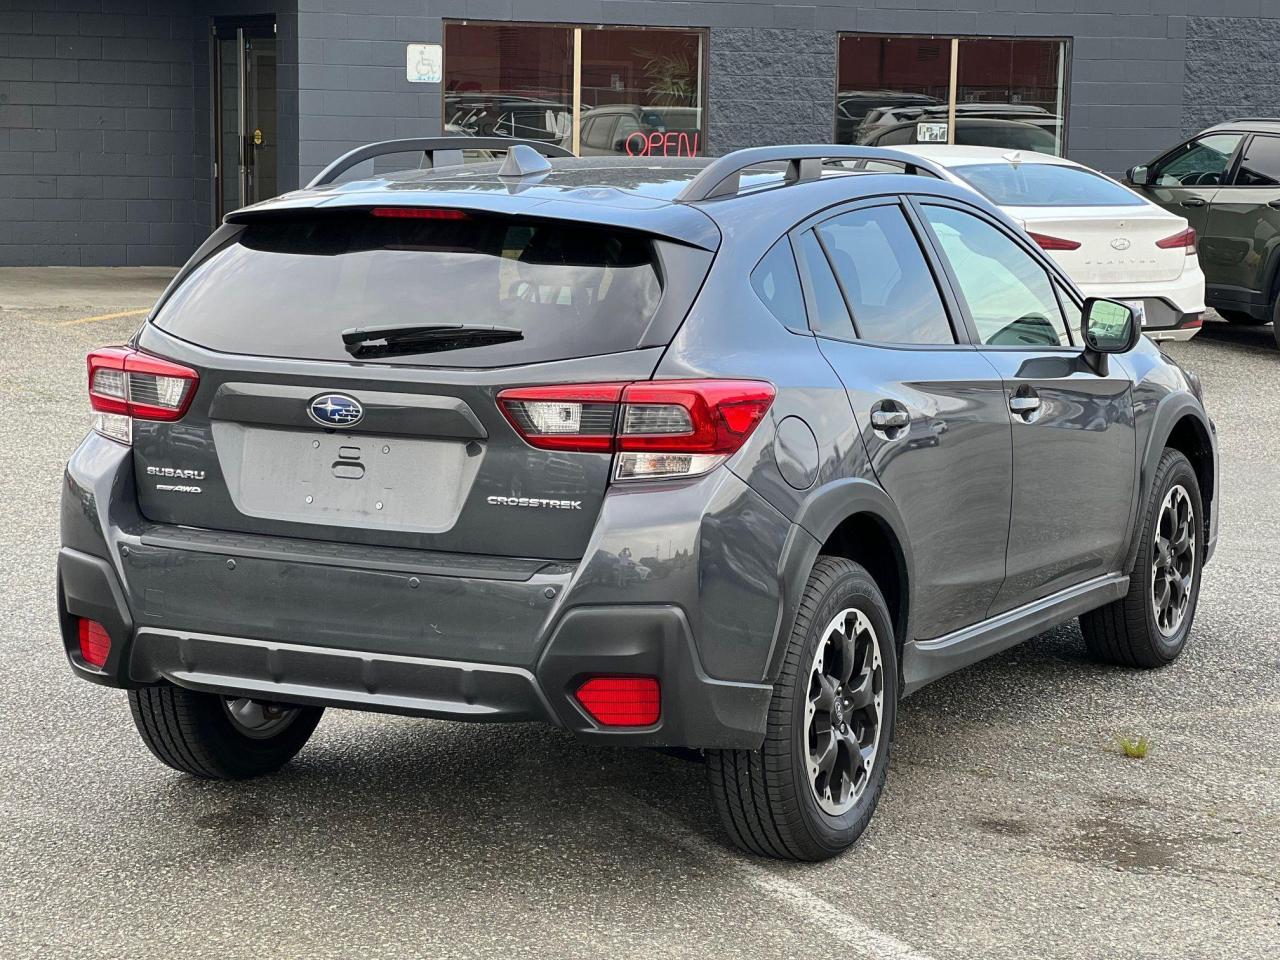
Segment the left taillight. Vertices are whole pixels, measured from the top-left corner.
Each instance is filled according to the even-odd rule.
[[[1072,251],[1081,248],[1080,242],[1064,238],[1028,231],[1028,236],[1042,249],[1048,251]]]
[[[188,367],[125,347],[106,347],[92,352],[87,356],[89,398],[94,414],[94,430],[122,443],[131,443],[133,419],[157,421],[177,421],[186,413],[199,381],[198,372]]]
[[[522,438],[532,446],[543,449],[615,453],[614,479],[619,481],[692,477],[711,471],[741,447],[767,413],[775,397],[775,388],[767,382],[734,380],[672,380],[505,389],[498,396],[499,406]]]
[[[1197,234],[1194,228],[1189,228],[1157,241],[1156,246],[1162,249],[1184,249],[1188,256],[1196,253]]]

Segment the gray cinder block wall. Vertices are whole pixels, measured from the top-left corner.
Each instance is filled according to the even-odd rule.
[[[48,0],[0,0],[0,264],[179,264],[211,228],[208,27],[213,16],[275,13],[279,29],[280,189],[296,186],[346,149],[369,140],[438,134],[442,126],[440,85],[410,84],[404,78],[405,42],[441,42],[446,18],[709,27],[707,150],[716,154],[753,144],[832,139],[838,32],[1070,38],[1068,154],[1112,173],[1154,155],[1189,132],[1231,115],[1273,113],[1280,89],[1280,4],[1273,0],[973,0],[852,0],[752,2],[734,0]]]
[[[193,225],[194,169],[191,148],[193,117],[193,44],[190,0],[162,4],[140,0],[105,4],[91,0],[48,3],[15,1],[0,5],[0,264],[105,265],[178,263],[191,251],[195,236]]]

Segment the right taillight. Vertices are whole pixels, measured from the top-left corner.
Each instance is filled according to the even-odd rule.
[[[504,391],[498,395],[499,406],[526,443],[544,449],[615,453],[614,479],[622,481],[687,477],[708,473],[740,448],[766,414],[775,396],[775,388],[767,382],[732,380],[673,380],[638,382],[517,388]]]
[[[1194,228],[1189,227],[1184,230],[1156,242],[1156,246],[1162,249],[1172,249],[1185,248],[1186,255],[1192,255],[1196,253],[1196,244],[1197,236]]]
[[[107,347],[91,352],[87,357],[89,398],[94,414],[94,430],[122,443],[131,443],[133,419],[160,421],[177,421],[186,413],[199,380],[197,372],[185,366],[124,347]]]

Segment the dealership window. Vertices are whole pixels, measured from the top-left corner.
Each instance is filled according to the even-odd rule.
[[[1061,155],[1064,143],[1067,41],[1059,39],[1020,39],[856,35],[840,36],[835,131],[836,142],[890,147],[931,142],[1006,147]]]
[[[445,24],[444,79],[444,122],[447,135],[531,138],[555,143],[582,155],[699,156],[704,152],[704,96],[705,30],[451,22]]]

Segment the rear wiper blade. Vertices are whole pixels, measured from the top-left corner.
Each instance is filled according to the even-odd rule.
[[[446,324],[404,326],[396,325],[363,327],[344,330],[341,335],[347,352],[357,359],[374,357],[428,353],[485,346],[523,340],[523,333],[518,328],[490,325]]]

